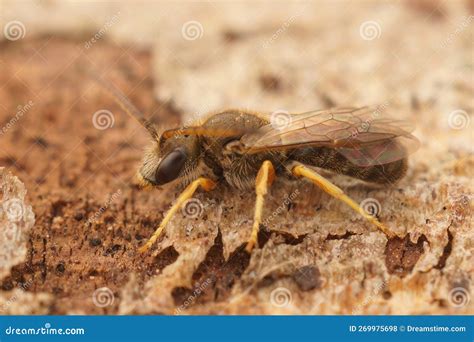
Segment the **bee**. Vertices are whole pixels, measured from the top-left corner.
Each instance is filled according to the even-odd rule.
[[[212,114],[198,124],[159,132],[156,126],[144,117],[115,86],[99,78],[100,83],[113,95],[124,111],[139,122],[151,135],[152,143],[145,153],[137,175],[140,185],[158,187],[170,183],[179,183],[185,188],[172,205],[151,237],[138,251],[145,252],[156,242],[173,216],[199,188],[208,191],[214,190],[218,183],[225,182],[233,188],[244,190],[254,189],[256,197],[252,229],[245,249],[250,253],[257,243],[257,237],[262,218],[265,197],[276,176],[294,179],[306,179],[330,195],[344,202],[388,236],[395,235],[374,216],[367,212],[340,188],[321,175],[316,169],[325,169],[367,182],[386,186],[396,183],[407,173],[407,156],[419,147],[419,141],[411,133],[414,127],[407,121],[381,117],[381,107],[341,108],[313,111],[299,114],[273,113],[280,116],[277,120],[271,115],[239,109],[230,109]]]

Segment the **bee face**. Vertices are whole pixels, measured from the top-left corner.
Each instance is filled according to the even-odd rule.
[[[162,185],[184,177],[192,172],[197,166],[199,161],[200,149],[199,138],[196,136],[175,135],[166,139],[160,136],[159,142],[154,142],[145,153],[142,166],[139,171],[139,175],[146,185]]]

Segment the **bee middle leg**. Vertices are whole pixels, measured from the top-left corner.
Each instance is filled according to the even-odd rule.
[[[183,204],[186,200],[190,199],[198,188],[198,187],[202,187],[206,191],[210,191],[214,189],[216,185],[216,183],[210,179],[201,177],[194,181],[189,184],[180,195],[170,209],[166,214],[159,226],[148,241],[141,247],[139,249],[140,253],[146,252],[160,236],[168,222],[173,217],[176,212]]]
[[[377,226],[385,235],[389,237],[393,237],[394,235],[391,231],[376,218],[368,213],[353,200],[345,194],[343,190],[333,184],[328,180],[312,169],[309,168],[298,162],[291,163],[291,173],[297,177],[303,177],[308,179],[316,185],[327,193],[336,198],[342,201],[348,205],[360,214],[369,221]]]
[[[264,202],[264,197],[267,193],[269,188],[273,182],[275,178],[275,172],[274,168],[272,164],[269,160],[265,160],[262,164],[259,170],[257,175],[255,184],[256,196],[256,200],[253,226],[251,234],[246,246],[246,251],[250,253],[257,242],[258,236],[259,227],[261,220]]]

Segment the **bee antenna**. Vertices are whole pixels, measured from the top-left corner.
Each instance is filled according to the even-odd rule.
[[[147,130],[155,140],[159,140],[159,135],[155,127],[152,122],[145,118],[142,112],[138,110],[124,94],[108,80],[105,80],[99,76],[97,72],[90,72],[91,77],[105,89],[115,100],[126,113],[135,120]]]

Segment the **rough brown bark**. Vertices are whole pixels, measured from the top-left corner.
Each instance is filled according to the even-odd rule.
[[[195,218],[179,213],[166,230],[166,234],[148,255],[139,255],[137,250],[151,234],[178,192],[171,187],[150,191],[138,191],[133,184],[133,177],[148,139],[142,128],[124,114],[106,93],[101,91],[85,74],[91,62],[129,96],[134,104],[164,126],[172,126],[190,117],[189,105],[200,93],[179,88],[181,74],[204,77],[190,56],[177,56],[186,63],[165,69],[158,46],[153,57],[151,49],[117,44],[105,39],[92,49],[83,49],[84,37],[47,36],[0,43],[0,122],[4,127],[15,114],[18,106],[33,101],[32,107],[1,137],[0,163],[26,184],[27,198],[36,216],[36,223],[29,234],[26,259],[14,267],[1,283],[0,306],[6,313],[167,314],[414,314],[455,314],[474,313],[470,299],[473,279],[472,176],[474,161],[467,145],[473,143],[466,132],[446,128],[449,112],[443,102],[448,94],[469,116],[472,112],[472,82],[436,61],[442,82],[452,81],[455,85],[440,91],[432,87],[425,93],[408,93],[408,100],[397,98],[394,112],[410,112],[422,126],[417,134],[424,141],[420,151],[412,157],[407,177],[390,189],[377,188],[340,176],[328,176],[356,200],[373,199],[380,205],[379,219],[404,238],[388,239],[344,205],[306,183],[277,180],[272,187],[265,206],[267,221],[259,237],[260,246],[250,256],[243,250],[252,225],[254,194],[235,191],[222,184],[216,192],[197,194],[198,214]],[[317,87],[321,105],[348,105],[343,102],[350,76],[370,86],[371,78],[360,80],[360,72],[328,73]],[[263,87],[262,107],[280,97],[286,99],[296,96],[286,82],[292,75],[278,75],[257,69],[247,77]],[[114,126],[100,131],[92,123],[93,114],[103,108],[113,113]],[[249,35],[232,34],[230,30],[226,35],[229,53],[240,51]],[[461,37],[455,51],[460,61],[466,56],[469,45]],[[409,83],[404,74],[396,72],[407,84],[396,84],[396,89],[419,89],[421,82]],[[426,7],[402,8],[404,18],[419,15]],[[436,24],[420,27],[420,32],[442,25],[444,16],[435,16]],[[393,68],[404,68],[395,63],[381,66],[385,75]],[[282,41],[292,41],[295,33],[289,30],[281,36]],[[381,101],[390,96],[390,90],[376,90]],[[224,67],[211,58],[209,63],[214,71]],[[222,88],[231,103],[236,92]],[[176,94],[171,104],[163,101],[168,93]],[[154,100],[154,91],[162,95],[161,102]],[[417,56],[428,50],[419,47]],[[472,64],[465,69],[472,75]],[[429,84],[437,83],[426,75]],[[209,78],[217,75],[209,70]],[[304,31],[304,21],[298,27]]]

